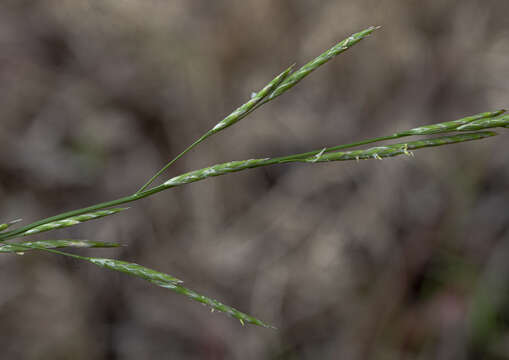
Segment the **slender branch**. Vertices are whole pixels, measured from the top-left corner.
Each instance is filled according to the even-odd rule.
[[[142,192],[155,181],[156,178],[158,177],[165,171],[174,163],[192,149],[200,143],[210,136],[208,131],[207,133],[202,136],[197,140],[189,146],[182,152],[164,166],[154,175],[135,193],[140,193]]]

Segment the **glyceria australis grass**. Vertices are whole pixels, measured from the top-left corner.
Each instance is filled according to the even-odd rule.
[[[253,94],[249,100],[219,122],[181,153],[158,171],[135,193],[118,199],[97,204],[40,220],[13,230],[9,229],[20,220],[15,220],[0,224],[0,253],[22,254],[27,251],[42,251],[69,257],[104,268],[125,273],[137,277],[186,296],[215,310],[225,313],[239,320],[243,326],[247,323],[269,328],[273,327],[256,318],[182,286],[182,281],[170,275],[133,263],[112,259],[88,257],[56,250],[63,248],[77,248],[116,247],[121,245],[116,243],[69,239],[14,242],[15,239],[60,228],[73,226],[83,222],[119,213],[127,209],[118,206],[141,199],[171,188],[210,178],[257,167],[295,162],[316,163],[336,161],[380,159],[402,155],[412,156],[414,150],[488,138],[497,135],[495,132],[482,130],[494,128],[509,128],[509,115],[504,114],[505,110],[486,112],[451,121],[418,127],[389,135],[282,157],[243,160],[227,162],[188,172],[170,179],[157,186],[151,186],[156,179],[177,160],[209,137],[224,130],[240,121],[258,108],[286,92],[319,67],[338,55],[372,34],[379,27],[370,27],[350,36],[295,71],[293,65],[277,76],[258,92]],[[357,150],[346,150],[354,147],[413,136],[427,136],[441,133],[440,137],[427,138]]]

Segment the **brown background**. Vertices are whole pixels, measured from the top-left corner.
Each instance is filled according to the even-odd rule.
[[[0,257],[0,355],[1,359],[509,359],[509,164],[507,131],[502,135],[493,139],[416,152],[415,158],[308,165],[296,164],[251,170],[175,189],[136,203],[124,214],[36,237],[116,241],[129,245],[120,249],[83,250],[79,253],[133,261],[183,278],[190,287],[278,326],[278,331],[247,327],[171,292],[120,274],[49,254],[4,255]],[[211,139],[180,161],[162,178],[222,161],[289,154],[357,140],[509,106],[509,2],[492,0],[223,1],[158,0],[1,0],[0,9],[0,220],[23,218],[26,223],[67,210],[117,198],[135,191],[150,175],[291,63],[302,64],[343,38],[370,25],[383,25],[383,29],[325,66],[289,92],[237,125]]]

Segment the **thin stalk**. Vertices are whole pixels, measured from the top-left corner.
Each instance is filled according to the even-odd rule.
[[[38,250],[52,253],[73,258],[84,261],[88,261],[88,257],[81,256],[76,254],[68,253],[61,251],[49,248],[39,247],[35,245],[33,245],[27,246],[29,245],[16,244],[15,246],[27,249],[28,250]]]
[[[155,180],[158,177],[172,165],[183,156],[192,149],[203,141],[210,136],[209,132],[208,132],[202,136],[188,147],[182,152],[164,166],[154,175],[135,193],[137,194],[143,192],[146,188],[152,184]]]

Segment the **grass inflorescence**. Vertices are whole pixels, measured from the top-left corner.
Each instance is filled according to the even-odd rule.
[[[193,300],[209,306],[211,310],[225,313],[237,319],[243,324],[247,323],[267,327],[272,327],[252,316],[239,311],[229,306],[182,286],[182,281],[171,275],[137,264],[114,259],[89,257],[57,250],[63,248],[81,248],[118,247],[117,243],[67,239],[63,240],[44,240],[28,242],[12,242],[14,239],[56,229],[73,226],[83,222],[115,214],[127,209],[115,207],[150,196],[165,190],[214,177],[258,167],[296,162],[311,164],[338,161],[380,159],[403,155],[411,156],[415,150],[477,140],[495,136],[495,132],[482,130],[496,128],[509,128],[509,115],[504,115],[505,110],[497,110],[464,117],[456,120],[432,124],[394,133],[388,135],[330,147],[324,147],[303,153],[279,157],[233,161],[214,165],[175,176],[159,185],[150,187],[157,178],[177,160],[209,137],[220,132],[237,123],[258,108],[286,92],[315,70],[373,33],[379,27],[370,27],[353,34],[303,66],[296,71],[292,65],[277,76],[247,101],[219,122],[156,173],[136,192],[121,198],[66,212],[34,222],[14,230],[9,230],[18,220],[0,224],[0,253],[23,253],[27,251],[41,251],[74,258],[104,268],[125,273],[186,296]],[[427,136],[441,133],[441,137],[427,138],[385,145],[380,145],[365,149],[342,151],[355,147],[413,136]]]

